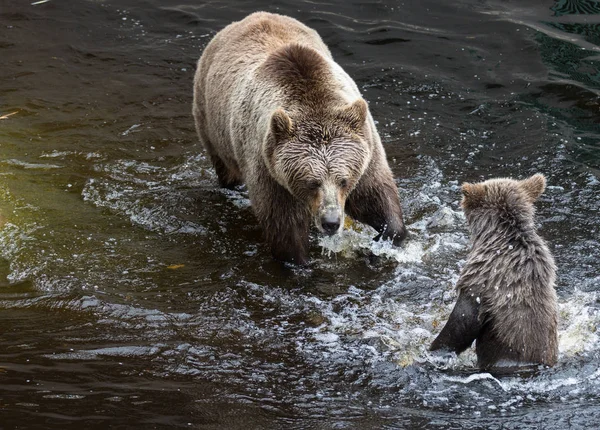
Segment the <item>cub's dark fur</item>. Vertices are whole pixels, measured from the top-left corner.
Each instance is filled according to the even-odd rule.
[[[554,287],[556,267],[552,256],[545,242],[537,233],[534,224],[534,203],[544,191],[546,182],[543,175],[537,174],[525,180],[495,179],[475,184],[464,183],[462,188],[464,196],[462,203],[471,234],[472,247],[457,285],[459,297],[446,325],[430,347],[431,351],[444,350],[460,353],[470,346],[475,339],[479,367],[483,369],[541,364],[552,366],[557,362],[558,348],[557,326],[558,322],[557,299]]]

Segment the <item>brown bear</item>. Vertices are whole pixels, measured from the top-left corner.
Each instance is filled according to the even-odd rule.
[[[537,174],[525,180],[494,179],[474,184],[466,183],[462,185],[463,196],[462,204],[470,231],[472,246],[457,284],[458,300],[445,326],[429,348],[433,351],[452,351],[459,354],[469,347],[475,339],[478,365],[481,369],[495,369],[520,368],[536,364],[553,365],[557,362],[558,348],[557,328],[558,322],[557,297],[554,289],[556,266],[546,243],[537,233],[534,224],[534,203],[546,188],[544,175]]]
[[[260,11],[224,28],[210,41],[199,60],[195,77],[193,111],[197,132],[214,166],[221,186],[230,187],[246,182],[253,209],[276,258],[299,264],[307,263],[308,240],[311,218],[322,233],[332,235],[343,229],[345,212],[358,221],[368,224],[380,232],[381,237],[391,239],[398,246],[406,235],[398,193],[382,144],[367,106],[354,82],[333,59],[327,47],[316,32],[292,18]]]

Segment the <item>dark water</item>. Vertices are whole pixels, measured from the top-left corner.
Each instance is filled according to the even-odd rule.
[[[33,6],[30,1],[0,0],[0,116],[17,112],[0,120],[0,428],[316,428],[551,429],[600,427],[600,301],[600,14],[600,3],[591,0],[531,1],[329,1],[237,2],[54,0]],[[412,237],[403,250],[372,242],[369,229],[356,225],[333,242],[314,237],[311,266],[305,269],[288,269],[271,260],[244,193],[219,190],[214,172],[196,138],[191,115],[192,81],[196,61],[211,36],[231,21],[261,9],[292,15],[318,30],[336,58],[358,83],[378,124],[399,188]],[[549,186],[538,207],[540,231],[549,241],[559,266],[560,356],[558,366],[529,375],[497,378],[476,372],[472,352],[444,365],[432,361],[425,351],[454,304],[454,287],[469,245],[459,205],[459,183],[497,176],[524,177],[536,172],[547,174]]]

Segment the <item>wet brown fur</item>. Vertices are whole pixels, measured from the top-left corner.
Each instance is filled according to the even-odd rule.
[[[449,320],[438,337],[433,342],[430,350],[447,350],[459,353],[470,346],[475,339],[479,366],[484,369],[541,364],[552,366],[556,363],[558,354],[557,328],[558,324],[557,300],[554,287],[556,267],[552,256],[545,242],[538,234],[534,225],[534,203],[544,190],[546,181],[542,174],[537,174],[525,180],[495,179],[475,184],[464,183],[462,205],[468,222],[471,235],[472,247],[457,285],[459,297]]]
[[[199,61],[195,78],[193,111],[198,135],[213,163],[221,186],[233,187],[243,182],[247,184],[254,211],[276,258],[303,264],[307,261],[308,237],[311,219],[316,219],[329,207],[335,207],[362,222],[369,224],[398,244],[406,236],[398,194],[374,121],[354,82],[333,60],[328,49],[316,32],[291,18],[275,14],[258,12],[230,25],[218,33],[207,46]]]

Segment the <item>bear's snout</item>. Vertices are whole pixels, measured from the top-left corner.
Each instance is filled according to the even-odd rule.
[[[335,234],[339,231],[341,223],[341,218],[338,211],[329,211],[323,215],[320,220],[322,228],[325,233],[330,236]]]
[[[339,189],[333,181],[326,181],[321,191],[321,200],[319,205],[319,209],[314,220],[317,227],[321,232],[329,236],[331,236],[339,232],[344,220],[344,202]]]

